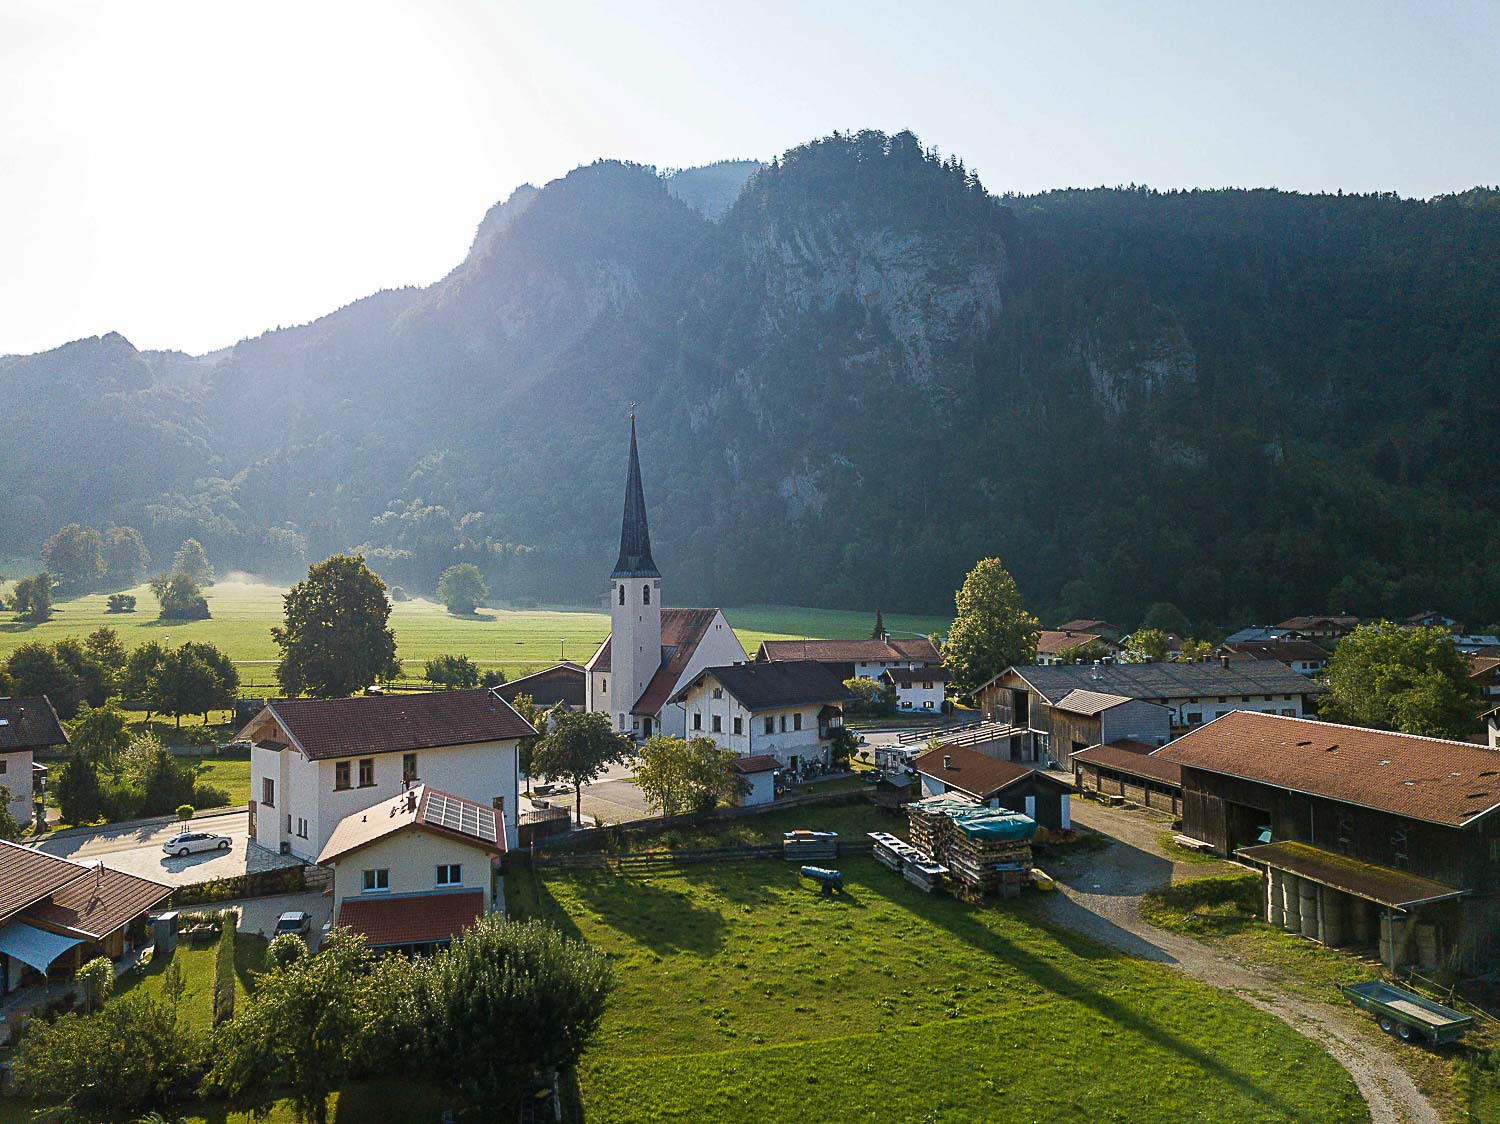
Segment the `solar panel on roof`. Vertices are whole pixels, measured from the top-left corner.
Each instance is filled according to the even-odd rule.
[[[497,842],[497,822],[494,810],[452,798],[440,793],[429,793],[424,814],[425,822],[475,837],[488,842]]]

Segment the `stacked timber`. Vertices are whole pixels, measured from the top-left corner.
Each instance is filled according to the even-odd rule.
[[[1038,827],[1032,818],[1005,810],[995,810],[949,796],[937,796],[909,805],[912,842],[929,853],[938,864],[946,865],[955,894],[966,901],[977,901],[989,896],[1016,897],[1029,878],[1032,862],[1031,843]]]
[[[927,893],[931,893],[934,888],[941,886],[949,873],[948,868],[919,852],[907,856],[903,864],[902,872],[905,880]]]
[[[867,835],[872,840],[874,858],[898,874],[902,871],[903,863],[906,856],[920,854],[917,848],[893,835],[885,832],[871,832]]]
[[[798,830],[784,833],[783,852],[785,860],[789,862],[806,863],[810,861],[831,861],[837,858],[837,832]]]

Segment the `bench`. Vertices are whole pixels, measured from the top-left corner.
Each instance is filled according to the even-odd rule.
[[[1173,836],[1172,842],[1185,849],[1205,853],[1214,851],[1213,845],[1205,841],[1180,834]]]

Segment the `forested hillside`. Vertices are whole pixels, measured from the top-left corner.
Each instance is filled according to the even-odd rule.
[[[11,440],[0,444],[0,551],[29,554],[63,522],[135,524],[160,558],[191,533],[219,564],[281,577],[334,550],[360,546],[391,581],[426,589],[453,560],[478,561],[500,598],[591,601],[604,584],[618,527],[629,403],[636,407],[656,551],[673,603],[768,602],[941,611],[975,557],[999,553],[1042,615],[1135,618],[1149,601],[1174,601],[1196,621],[1235,624],[1315,610],[1404,613],[1434,605],[1478,625],[1500,619],[1500,539],[1495,446],[1500,433],[1500,201],[1487,190],[1430,201],[1234,190],[1163,193],[1131,188],[996,197],[956,160],[939,160],[908,134],[863,133],[811,142],[760,170],[740,161],[663,178],[646,168],[605,161],[512,196],[485,215],[468,258],[433,287],[380,293],[305,326],[267,333],[210,357],[138,352],[115,334],[0,363]]]

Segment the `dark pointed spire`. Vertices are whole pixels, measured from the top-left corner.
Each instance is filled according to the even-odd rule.
[[[637,449],[634,414],[632,410],[629,459],[619,557],[611,578],[661,578],[651,555],[649,532]]]

